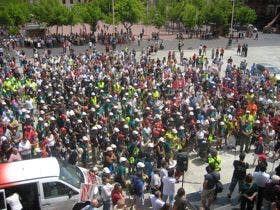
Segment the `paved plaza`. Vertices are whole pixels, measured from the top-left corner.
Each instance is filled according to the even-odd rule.
[[[232,47],[225,50],[224,58],[223,62],[226,63],[227,59],[231,56],[234,64],[239,65],[242,60],[246,59],[249,69],[253,63],[269,63],[274,65],[280,67],[280,35],[270,34],[259,34],[259,40],[247,39],[247,38],[239,40],[239,43],[234,41]],[[199,201],[199,193],[202,189],[202,185],[206,172],[205,167],[208,165],[200,160],[195,153],[190,153],[189,168],[185,174],[184,181],[185,179],[184,188],[189,198],[193,203],[194,205],[198,207]],[[235,159],[238,159],[239,149],[237,146],[237,151],[225,149],[219,153],[222,158],[221,171],[221,181],[225,186],[223,194],[218,196],[214,209],[232,209],[238,207],[236,193],[231,202],[226,196],[233,171],[233,167],[232,164]],[[182,49],[184,52],[184,57],[191,57],[194,53],[198,54],[198,48],[200,44],[208,46],[206,57],[211,57],[211,48],[225,48],[227,42],[227,38],[219,38],[221,39],[207,41],[195,39],[189,40],[184,40],[184,45]],[[177,58],[179,58],[179,53],[177,48],[178,40],[164,40],[165,48],[166,49],[158,51],[158,53],[150,55],[153,59],[166,57],[169,51],[176,51]],[[119,50],[126,47],[133,48],[137,51],[137,56],[139,56],[142,49],[153,43],[153,41],[144,40],[138,48],[136,41],[130,45],[117,46]],[[248,50],[248,57],[245,58],[237,55],[236,51],[238,43],[242,44],[247,43],[249,47]],[[84,52],[89,46],[74,46],[75,52]],[[251,165],[253,161],[253,153],[248,153],[245,160]],[[268,167],[268,172],[271,172],[279,163],[279,161],[273,164],[270,161]],[[52,54],[62,54],[62,48],[52,48]],[[104,51],[104,46],[97,44],[97,50]],[[28,55],[32,55],[32,49],[25,49]],[[251,166],[248,172],[253,172],[255,167]],[[181,187],[182,183],[177,184],[177,188]],[[226,65],[224,64],[222,69],[225,70]],[[44,49],[40,49],[40,53],[42,53]],[[146,198],[149,196],[146,193]],[[237,193],[237,186],[235,190]]]

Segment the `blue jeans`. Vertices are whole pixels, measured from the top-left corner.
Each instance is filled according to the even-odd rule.
[[[170,208],[172,209],[174,202],[174,195],[163,195],[163,201],[166,202],[167,202],[167,199],[169,199]]]
[[[110,210],[111,206],[111,200],[106,200],[108,201],[103,201],[103,210]]]

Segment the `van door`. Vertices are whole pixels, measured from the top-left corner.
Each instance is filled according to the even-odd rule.
[[[1,190],[0,191],[0,210],[7,210],[6,198],[5,194],[5,190],[3,189]]]
[[[67,209],[72,209],[74,205],[78,202],[79,198],[79,192],[65,183],[62,182],[58,180],[48,180],[48,181],[40,183],[41,199],[41,210],[48,210]]]

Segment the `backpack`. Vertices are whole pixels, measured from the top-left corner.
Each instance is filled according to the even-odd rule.
[[[215,189],[217,193],[221,193],[223,190],[223,184],[219,181],[217,181],[216,184],[216,189]]]

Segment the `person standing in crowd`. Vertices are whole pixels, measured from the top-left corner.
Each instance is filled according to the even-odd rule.
[[[260,163],[259,168],[261,170],[253,173],[254,182],[256,183],[257,187],[257,195],[258,193],[257,200],[257,204],[256,208],[257,210],[261,210],[262,208],[263,196],[263,192],[266,184],[269,180],[270,179],[270,175],[267,173],[266,172],[266,165],[262,163]]]
[[[161,195],[161,193],[158,189],[154,194],[150,196],[151,203],[152,205],[152,209],[155,210],[161,210],[162,208],[165,204],[166,203],[162,200]]]
[[[151,189],[151,193],[153,193],[153,194],[160,189],[161,185],[161,179],[159,175],[159,170],[160,169],[156,168],[155,167],[154,172],[151,177],[150,187]]]
[[[187,206],[187,201],[185,197],[185,192],[184,188],[179,188],[175,197],[175,201],[174,203],[173,210],[184,210],[186,209],[188,205]]]
[[[173,171],[172,169],[168,171],[168,176],[163,177],[162,181],[163,185],[163,201],[167,202],[167,198],[169,202],[168,202],[172,208],[174,202],[175,190],[176,179],[174,177],[174,169]]]
[[[253,131],[252,125],[249,121],[249,115],[250,113],[247,109],[246,113],[245,120],[242,120],[241,124],[240,133],[240,153],[242,153],[244,149],[244,145],[245,147],[245,152],[248,153],[250,151],[251,135]]]
[[[256,161],[259,157],[259,156],[263,154],[264,150],[264,147],[263,138],[261,135],[258,139],[258,140],[255,144],[254,154],[253,163],[252,165],[254,166]]]
[[[221,171],[221,158],[218,154],[217,150],[213,149],[210,151],[210,155],[212,156],[208,157],[208,162],[209,166],[211,164],[215,166],[215,171]]]
[[[240,189],[240,201],[241,201],[240,205],[240,209],[254,210],[254,203],[256,199],[258,191],[258,187],[257,187],[256,183],[253,182],[253,178],[251,174],[247,174],[244,180],[246,182],[243,182],[240,186],[239,191]]]
[[[279,205],[280,187],[280,177],[276,175],[273,175],[269,181],[270,182],[266,183],[263,193],[263,209],[266,210],[272,209],[272,204],[278,202],[278,206]]]
[[[144,206],[144,194],[145,186],[143,170],[145,166],[144,163],[140,162],[138,162],[137,165],[137,170],[136,175],[133,175],[132,178],[131,184],[135,191],[134,199],[135,205],[136,210],[139,210],[143,208]]]
[[[24,160],[31,159],[32,156],[31,151],[31,145],[29,141],[30,140],[28,140],[25,138],[23,138],[20,142],[18,148],[19,148],[18,150],[20,154],[22,159]]]
[[[14,147],[12,150],[12,153],[9,158],[8,161],[9,162],[19,161],[22,160],[20,153],[19,153],[17,148]]]
[[[115,177],[116,181],[120,183],[124,188],[127,187],[128,171],[128,166],[127,168],[128,162],[128,160],[124,157],[120,157],[118,166],[117,167],[116,175]]]
[[[117,204],[119,200],[123,200],[124,198],[123,194],[122,187],[119,183],[116,183],[114,186],[114,187],[111,193],[112,198],[112,202],[113,206],[117,205]]]
[[[113,187],[110,183],[110,177],[104,176],[103,178],[102,176],[103,185],[101,185],[101,196],[103,203],[103,210],[110,210],[111,208],[112,198],[111,193],[113,189]]]
[[[248,163],[244,161],[246,156],[245,153],[241,153],[239,156],[239,160],[234,160],[233,164],[234,168],[233,174],[229,188],[228,198],[231,198],[231,196],[237,183],[238,183],[239,188],[239,192],[240,190],[241,185],[244,181],[245,176],[246,178],[246,171],[249,167],[249,165]]]
[[[216,194],[215,192],[216,186],[217,181],[220,180],[220,175],[218,171],[215,171],[215,167],[213,164],[209,164],[206,168],[207,174],[204,176],[203,189],[201,193],[201,199],[202,207],[207,210],[210,209],[211,206],[215,198]]]

